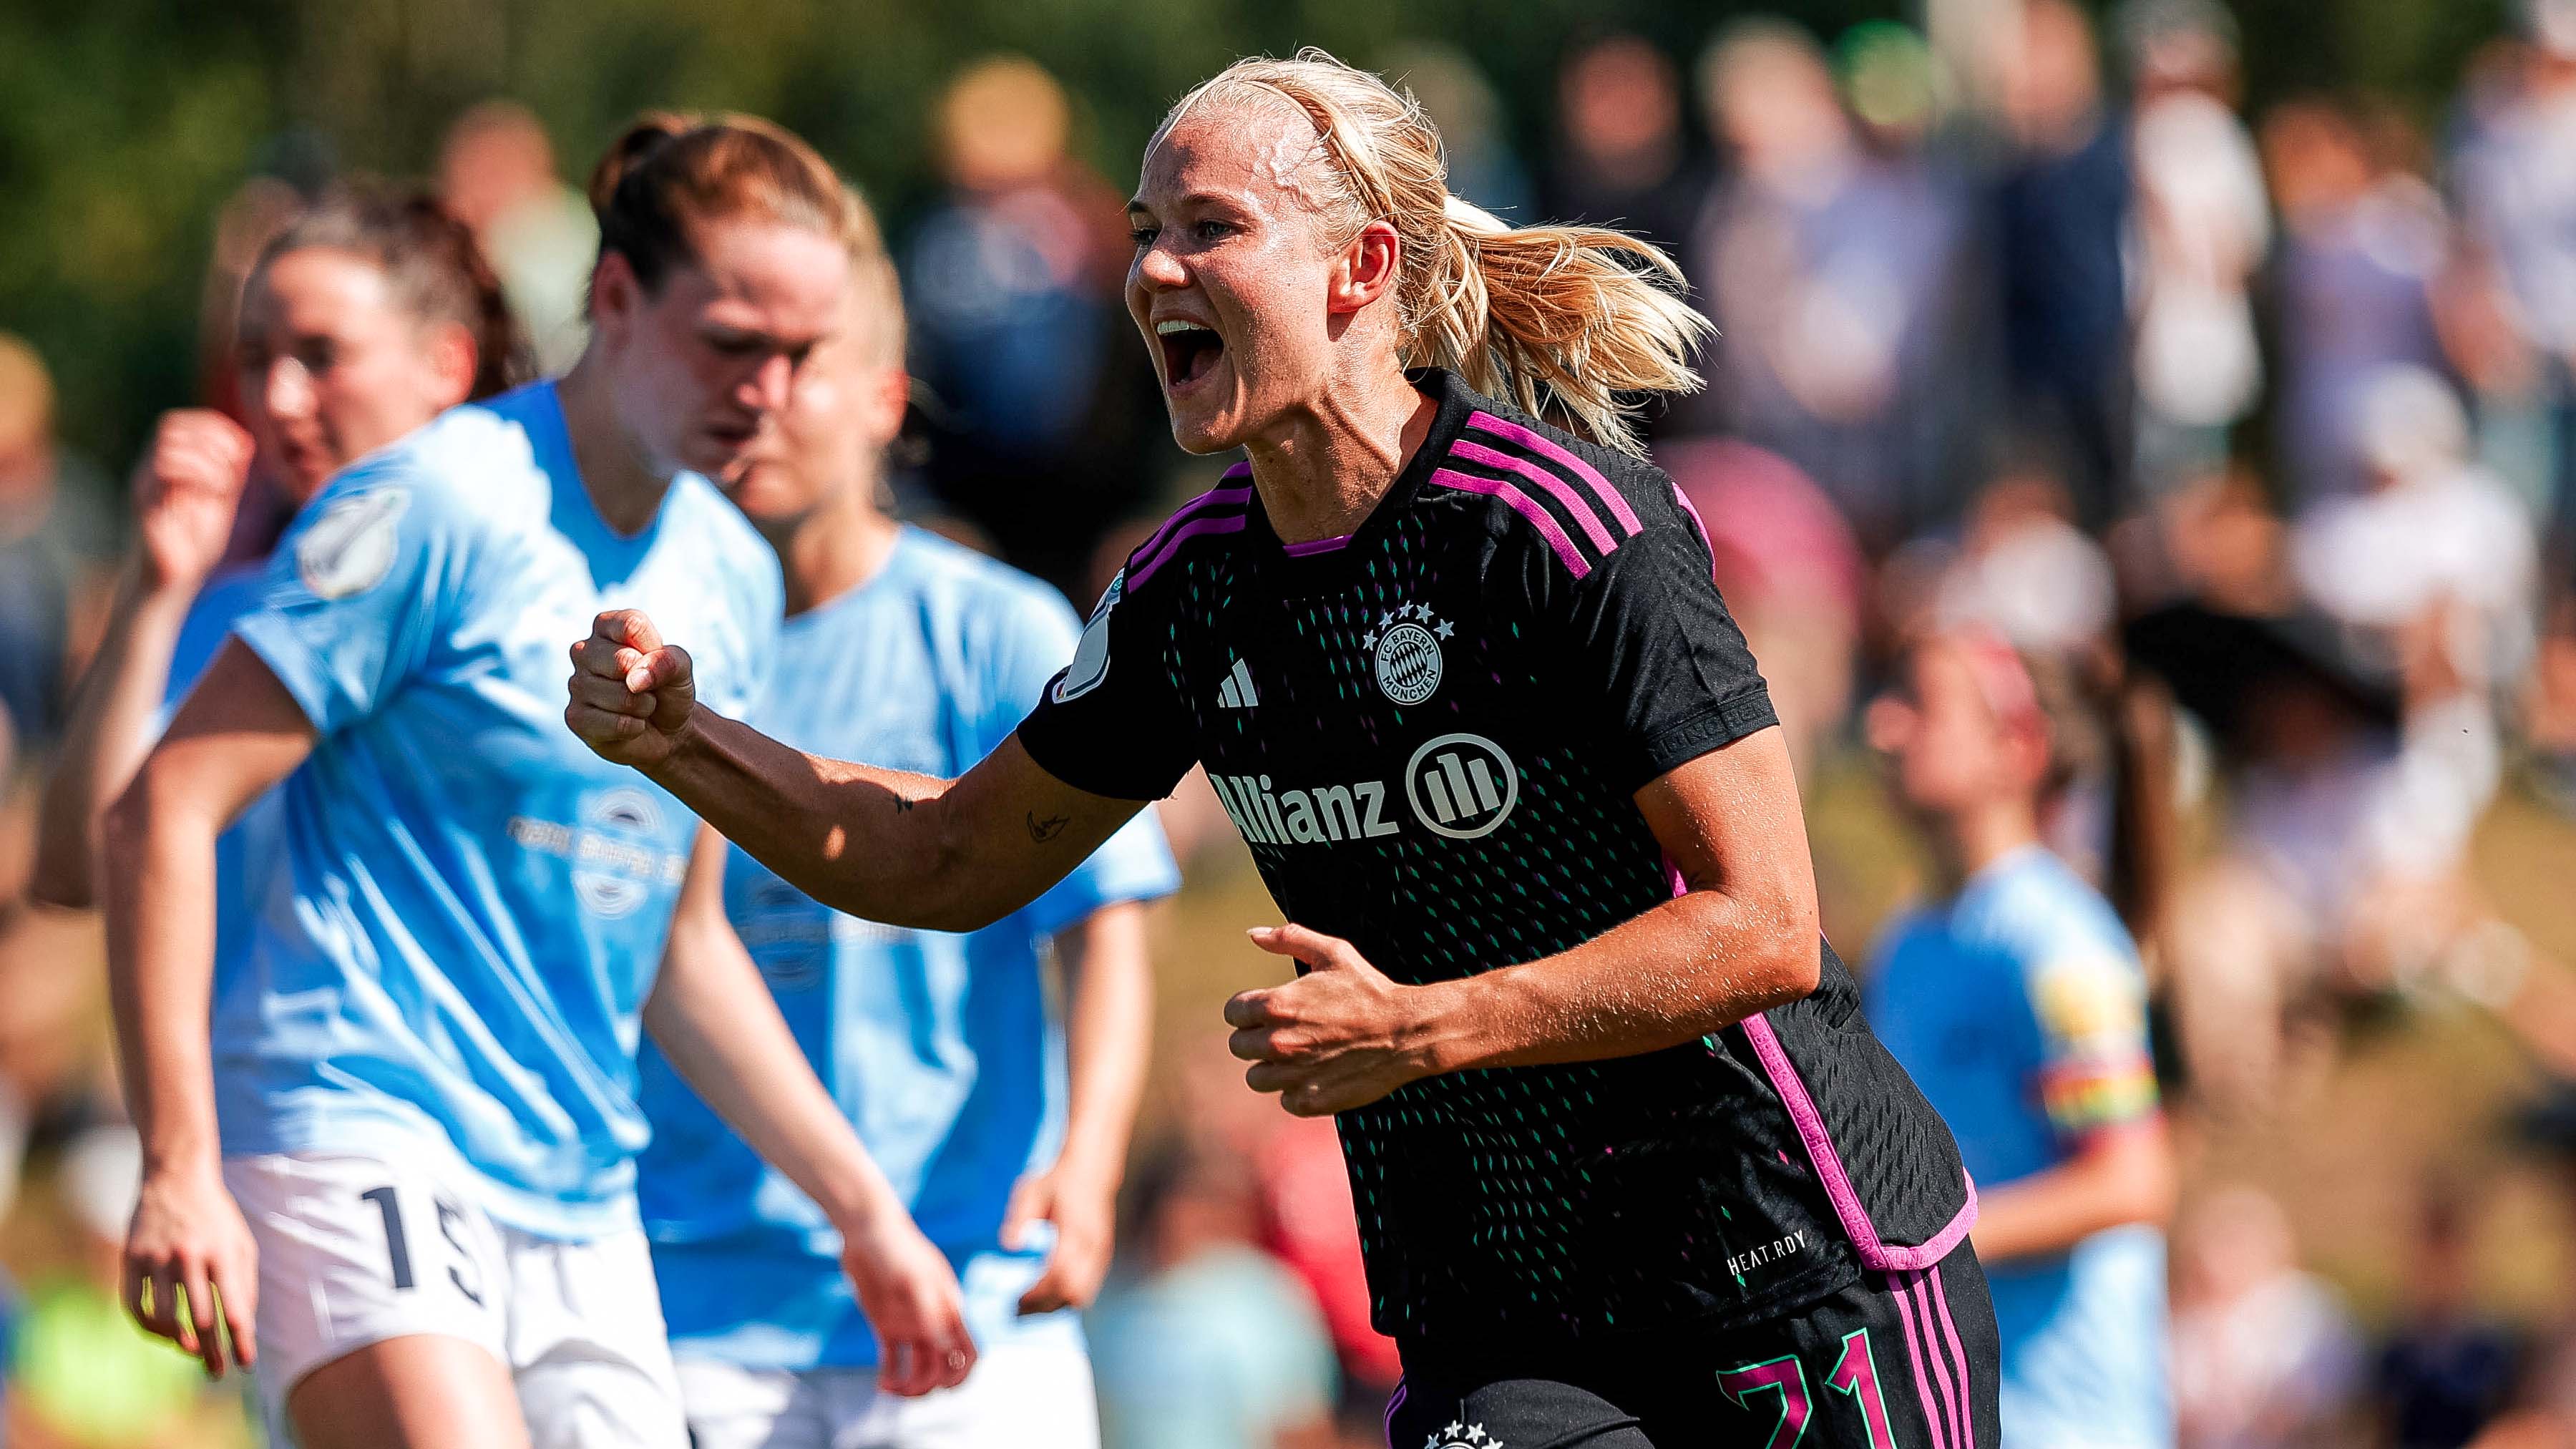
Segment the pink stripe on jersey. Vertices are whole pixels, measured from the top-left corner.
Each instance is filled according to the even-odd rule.
[[[1292,557],[1302,557],[1334,551],[1349,545],[1353,535],[1346,534],[1328,538],[1298,543],[1283,544],[1283,552]]]
[[[1946,1301],[1946,1292],[1940,1269],[1936,1267],[1926,1274],[1937,1310],[1940,1327],[1947,1339],[1948,1349],[1957,1371],[1960,1403],[1960,1441],[1972,1445],[1975,1441],[1973,1416],[1975,1399],[1970,1387],[1968,1358]]]
[[[1470,415],[1468,425],[1508,439],[1517,444],[1565,466],[1586,482],[1630,537],[1642,531],[1642,525],[1625,500],[1600,473],[1574,454],[1540,433],[1480,411]]]
[[[1692,525],[1703,546],[1711,555],[1713,573],[1715,566],[1714,547],[1700,514],[1679,485],[1675,483],[1673,490],[1675,500]]]
[[[1238,488],[1218,488],[1202,494],[1181,505],[1131,557],[1146,559],[1162,548],[1178,529],[1188,520],[1219,506],[1240,506],[1248,504],[1254,494],[1252,488],[1247,486]],[[1237,465],[1247,472],[1249,465]]]
[[[1198,517],[1172,531],[1159,552],[1141,564],[1133,567],[1127,577],[1127,587],[1131,590],[1140,587],[1156,571],[1179,552],[1182,543],[1192,536],[1240,532],[1247,526],[1248,518],[1243,513],[1223,516]]]
[[[1510,471],[1543,487],[1567,510],[1600,552],[1606,554],[1616,546],[1616,540],[1602,524],[1597,514],[1572,487],[1543,466],[1524,458],[1462,439],[1450,447],[1448,456]]]
[[[1927,1322],[1922,1333],[1918,1333],[1911,1298],[1904,1275],[1891,1275],[1889,1283],[1906,1343],[1908,1358],[1926,1424],[1931,1437],[1931,1449],[1949,1449],[1949,1436],[1944,1426],[1943,1414],[1928,1377],[1923,1337],[1930,1330]]]
[[[1393,1438],[1393,1420],[1402,1407],[1407,1397],[1408,1385],[1407,1380],[1401,1377],[1385,1408],[1382,1424],[1383,1436],[1389,1449],[1395,1449]]]
[[[1549,543],[1577,579],[1587,576],[1591,567],[1552,517],[1535,501],[1509,482],[1483,478],[1446,469],[1437,469],[1431,475],[1429,481],[1462,490],[1499,497],[1531,523]]]
[[[1967,1197],[1959,1213],[1933,1237],[1917,1247],[1884,1244],[1859,1200],[1858,1194],[1819,1113],[1766,1016],[1757,1014],[1742,1021],[1745,1033],[1795,1125],[1845,1232],[1852,1241],[1864,1266],[1879,1271],[1909,1271],[1933,1267],[1965,1237],[1977,1218],[1977,1201],[1973,1180],[1962,1174]]]
[[[1929,1353],[1931,1376],[1944,1406],[1946,1430],[1954,1442],[1964,1446],[1974,1443],[1962,1433],[1957,1391],[1965,1385],[1954,1386],[1949,1367],[1944,1360],[1945,1345],[1941,1343],[1934,1323],[1932,1305],[1925,1282],[1933,1273],[1918,1273],[1911,1277],[1907,1293],[1914,1308],[1920,1315]]]

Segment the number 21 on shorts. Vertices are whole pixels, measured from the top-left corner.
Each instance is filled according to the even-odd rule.
[[[1794,1449],[1802,1442],[1815,1408],[1800,1361],[1792,1354],[1716,1374],[1721,1392],[1737,1407],[1755,1413],[1754,1397],[1771,1392],[1778,1395],[1778,1416],[1763,1449]],[[1828,1387],[1849,1398],[1864,1420],[1870,1449],[1898,1449],[1875,1369],[1866,1328],[1844,1335],[1842,1351],[1826,1381]]]

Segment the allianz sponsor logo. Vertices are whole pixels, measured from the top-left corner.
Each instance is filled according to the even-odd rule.
[[[1326,843],[1399,834],[1400,824],[1384,817],[1387,788],[1383,780],[1274,791],[1271,775],[1222,775],[1211,772],[1210,778],[1224,807],[1248,842],[1271,845]]]
[[[1210,780],[1225,810],[1249,843],[1276,846],[1337,843],[1402,834],[1402,821],[1388,816],[1389,785],[1381,780],[1280,789],[1270,775],[1210,773]],[[1467,841],[1492,834],[1517,807],[1519,775],[1507,753],[1493,741],[1474,734],[1449,734],[1420,745],[1406,765],[1402,795],[1414,819],[1431,833]]]

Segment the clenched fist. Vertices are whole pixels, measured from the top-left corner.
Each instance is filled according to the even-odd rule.
[[[651,621],[638,610],[613,610],[597,615],[592,636],[572,646],[566,724],[598,754],[613,762],[648,770],[666,761],[677,748],[694,712],[694,681],[690,656],[681,647],[665,645]]]
[[[150,450],[137,466],[131,490],[138,524],[138,555],[147,589],[192,596],[224,553],[256,449],[251,437],[228,417],[210,410],[184,408],[162,416]]]

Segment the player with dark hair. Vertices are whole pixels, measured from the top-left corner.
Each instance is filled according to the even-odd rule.
[[[591,287],[592,341],[568,375],[453,410],[335,474],[289,530],[211,664],[106,820],[111,1001],[145,1168],[125,1261],[128,1304],[145,1326],[221,1367],[255,1364],[273,1425],[307,1448],[681,1446],[686,1435],[632,1181],[647,1129],[635,1097],[641,1031],[828,1213],[883,1351],[885,1385],[908,1394],[959,1382],[971,1364],[956,1281],[812,1075],[754,971],[722,956],[679,956],[656,972],[685,876],[721,866],[677,802],[582,751],[554,723],[552,658],[603,606],[631,602],[677,614],[705,642],[709,695],[739,708],[768,668],[783,599],[776,559],[706,475],[732,471],[784,401],[803,359],[841,325],[859,219],[847,187],[810,148],[766,121],[648,117],[613,146],[592,186],[604,236]],[[277,786],[278,844],[244,866],[252,909],[239,954],[218,971],[218,837]]]
[[[1191,767],[1203,763],[1290,924],[1251,933],[1303,974],[1227,1004],[1249,1081],[1300,1114],[1339,1114],[1378,1325],[1399,1340],[1408,1374],[1387,1419],[1396,1445],[1827,1445],[1961,1449],[1994,1444],[1996,1333],[1967,1235],[1975,1201],[1948,1132],[1860,1018],[1853,981],[1822,940],[1796,786],[1763,683],[1711,580],[1711,550],[1669,480],[1640,460],[1620,399],[1693,385],[1685,360],[1704,325],[1669,289],[1670,262],[1637,240],[1597,228],[1509,228],[1446,193],[1437,135],[1415,105],[1375,77],[1316,54],[1239,64],[1185,98],[1152,141],[1131,213],[1137,247],[1126,296],[1154,354],[1180,445],[1248,457],[1137,549],[1094,613],[1073,662],[1011,739],[955,781],[808,757],[698,704],[693,661],[640,612],[609,611],[575,653],[567,723],[604,756],[634,765],[816,899],[870,919],[969,929],[1029,901]]]
[[[262,250],[243,286],[234,345],[248,430],[213,410],[182,409],[164,415],[133,481],[138,535],[83,682],[46,795],[31,896],[42,904],[82,910],[94,905],[98,822],[258,588],[258,563],[217,569],[234,532],[236,508],[260,460],[288,501],[299,508],[341,467],[404,436],[459,402],[493,396],[530,377],[528,350],[470,233],[425,194],[363,184],[332,194],[291,219]],[[269,798],[225,838],[218,963],[236,960],[248,916],[240,909],[239,870],[251,836],[273,828]]]

